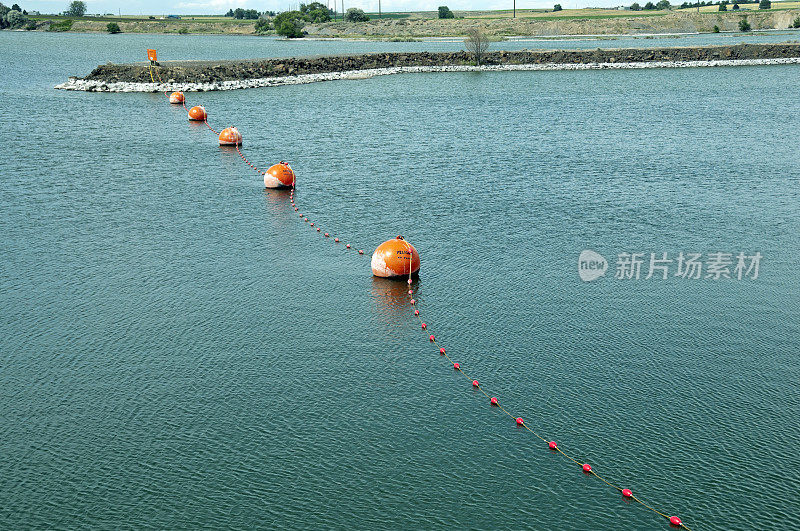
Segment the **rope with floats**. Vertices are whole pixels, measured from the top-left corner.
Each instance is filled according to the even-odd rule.
[[[393,240],[389,240],[374,250],[373,261],[380,248],[390,243],[404,247],[408,258],[408,266],[399,276],[407,279],[409,303],[422,331],[429,335],[428,340],[457,372],[470,381],[472,386],[487,398],[491,407],[496,407],[515,422],[518,427],[522,427],[547,445],[552,452],[559,454],[580,467],[585,474],[593,476],[619,492],[624,499],[637,502],[647,509],[668,520],[670,525],[692,531],[678,516],[671,516],[653,507],[634,494],[631,489],[621,487],[597,473],[591,465],[580,461],[564,451],[562,447],[553,440],[549,440],[538,433],[521,417],[513,415],[496,396],[490,394],[485,387],[466,373],[459,362],[454,360],[434,334],[430,334],[429,325],[420,317],[419,301],[414,298],[413,277],[419,268],[414,269],[414,258],[419,264],[419,257],[414,247],[401,236]],[[300,211],[296,201],[296,177],[289,164],[282,161],[265,171],[261,170],[247,158],[241,150],[241,136],[235,128],[231,127],[218,132],[208,124],[208,116],[203,107],[194,107],[187,109],[184,92],[175,92],[171,94],[164,92],[173,104],[181,103],[190,116],[195,109],[202,109],[203,115],[202,120],[209,130],[218,135],[221,146],[233,146],[241,160],[248,166],[266,179],[275,167],[283,165],[292,173],[289,181],[282,181],[284,187],[290,190],[289,197],[291,207],[301,220],[325,238],[331,238],[331,233],[323,230],[319,224],[311,220]],[[153,60],[150,62],[150,76],[154,84],[153,69]],[[334,243],[343,243],[337,235],[332,238]],[[222,138],[231,130],[235,132],[235,136]],[[350,244],[345,242],[345,249],[349,250],[354,247]],[[160,74],[156,69],[156,75],[163,86]],[[358,255],[364,255],[363,249],[358,249]]]

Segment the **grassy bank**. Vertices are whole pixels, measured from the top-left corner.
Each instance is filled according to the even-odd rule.
[[[718,12],[718,5],[684,9],[639,11],[594,8],[553,10],[518,10],[513,18],[511,10],[491,11],[457,11],[455,19],[438,19],[436,12],[386,13],[380,18],[373,13],[369,22],[349,23],[338,21],[307,25],[304,29],[310,37],[339,37],[397,41],[433,37],[461,37],[471,28],[479,27],[490,36],[536,36],[711,32],[716,25],[721,31],[737,31],[742,16],[746,16],[753,29],[787,29],[800,14],[800,1],[773,2],[771,10],[759,10],[757,4],[740,4],[740,11]],[[255,34],[255,21],[218,16],[185,16],[180,19],[167,19],[145,16],[116,16],[74,18],[57,16],[34,16],[38,30],[105,33],[108,22],[117,22],[124,33]]]

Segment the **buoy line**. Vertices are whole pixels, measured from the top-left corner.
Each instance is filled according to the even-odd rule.
[[[471,377],[462,369],[460,362],[454,361],[420,315],[419,302],[414,298],[413,279],[418,273],[421,264],[418,251],[400,235],[378,246],[372,253],[371,268],[375,276],[396,279],[406,279],[409,288],[407,293],[411,307],[422,331],[428,336],[428,340],[453,369],[470,381],[473,388],[481,392],[489,401],[490,407],[496,407],[516,422],[516,427],[525,429],[546,444],[551,452],[560,454],[576,465],[580,466],[584,474],[593,476],[619,492],[625,500],[632,500],[667,520],[672,527],[692,530],[677,516],[671,516],[655,508],[633,494],[631,489],[621,487],[598,474],[590,464],[581,462],[565,452],[555,440],[548,440],[532,429],[522,417],[516,416],[506,409],[496,396],[491,395],[478,380]],[[265,171],[260,170],[241,152],[242,136],[235,127],[228,127],[218,132],[208,124],[208,115],[203,106],[197,106],[187,109],[183,92],[175,92],[171,94],[164,92],[171,104],[181,103],[187,112],[190,121],[202,121],[218,138],[221,147],[234,147],[242,161],[256,172],[263,176],[266,188],[280,188],[289,189],[290,205],[301,220],[327,239],[331,239],[331,233],[323,231],[321,227],[302,213],[295,200],[296,184],[296,176],[288,163],[281,161]],[[334,243],[341,243],[339,236],[333,236]],[[351,244],[345,243],[345,249],[352,249]],[[358,249],[357,254],[364,255],[363,249]],[[150,70],[151,80],[153,77],[151,64]],[[160,74],[156,71],[161,82]]]

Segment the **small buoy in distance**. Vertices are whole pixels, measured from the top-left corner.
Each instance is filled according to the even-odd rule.
[[[413,306],[416,302],[416,300],[412,298],[410,301],[410,302]]]
[[[415,310],[414,314],[416,315],[414,316],[419,316],[419,310]]]
[[[632,491],[629,489],[623,489],[622,491],[622,495],[626,498],[631,498],[632,496]]]
[[[365,254],[364,253],[364,251],[362,250],[358,250],[358,254],[361,255]]]
[[[680,518],[676,516],[672,516],[669,518],[670,524],[677,526],[681,526],[682,524],[682,522]]]
[[[557,449],[557,443],[554,441],[550,441],[548,445],[550,449],[554,450]]]
[[[446,352],[445,348],[443,347],[441,348],[440,349],[440,355],[444,355]]]
[[[436,341],[435,340],[435,336],[434,335],[430,335],[429,337],[429,341],[432,342]]]
[[[427,327],[426,323],[422,323],[421,326],[421,327],[423,330],[427,329]]]
[[[180,104],[184,102],[185,101],[185,97],[183,92],[177,91],[172,93],[171,93],[169,97],[169,102],[172,104]]]
[[[346,244],[346,248],[349,249],[351,248],[351,245],[350,244]]]
[[[472,386],[475,387],[479,387],[479,383],[478,380],[473,380],[472,382]]]
[[[418,274],[420,267],[420,259],[417,250],[400,236],[386,241],[377,247],[372,256],[371,265],[373,275],[384,278],[402,278]]]
[[[520,426],[524,425],[524,421],[521,417],[517,417],[516,420],[516,424]]]
[[[338,237],[335,237],[334,240],[337,244],[339,241],[340,241]]]
[[[189,110],[188,117],[189,121],[206,121],[207,117],[207,112],[203,106],[194,106]]]
[[[455,363],[453,364],[454,370],[458,370],[460,369],[460,365],[459,363]]]
[[[296,177],[294,172],[288,163],[282,161],[277,164],[271,166],[264,174],[264,185],[268,188],[287,188],[292,187],[295,181]]]
[[[490,402],[491,405],[496,406],[498,405],[498,399],[495,397],[491,397]]]
[[[242,145],[242,135],[238,131],[236,127],[229,127],[222,130],[219,135],[219,146],[235,146]]]
[[[589,473],[593,470],[592,469],[591,465],[587,464],[583,464],[582,467],[582,468],[585,473]]]

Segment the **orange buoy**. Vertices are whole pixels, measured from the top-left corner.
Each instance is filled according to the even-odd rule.
[[[242,145],[242,135],[238,131],[236,127],[229,127],[222,130],[219,135],[219,146]]]
[[[189,111],[188,117],[189,121],[205,121],[207,118],[207,114],[205,108],[202,106],[193,106]]]
[[[372,255],[371,266],[372,271],[375,276],[386,278],[393,278],[406,277],[410,275],[416,275],[420,267],[420,260],[419,255],[415,248],[409,243],[404,240],[401,235],[394,239],[386,241],[377,248]]]
[[[280,188],[291,187],[294,185],[296,177],[294,172],[288,163],[282,161],[270,167],[264,175],[264,183],[266,188]]]
[[[169,102],[172,104],[180,104],[184,102],[185,101],[185,97],[183,93],[184,92],[177,91],[170,94],[169,98]]]

